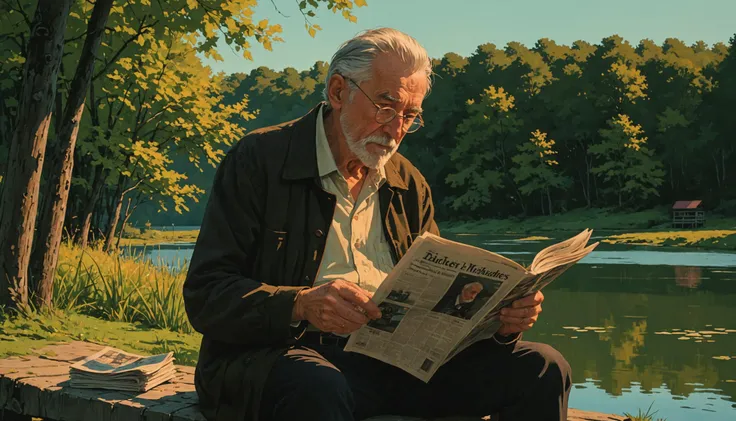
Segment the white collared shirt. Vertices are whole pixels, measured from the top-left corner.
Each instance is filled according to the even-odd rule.
[[[358,197],[354,200],[349,190],[347,182],[337,167],[326,136],[323,118],[323,105],[317,114],[316,141],[318,169],[323,189],[336,196],[334,216],[327,237],[323,255],[314,284],[316,286],[337,279],[342,279],[356,284],[368,292],[374,292],[394,267],[389,244],[385,237],[381,221],[378,189],[386,181],[385,170],[369,170]]]

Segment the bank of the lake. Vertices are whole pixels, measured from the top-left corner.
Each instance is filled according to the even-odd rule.
[[[551,216],[539,216],[526,218],[486,219],[471,221],[440,221],[439,226],[443,233],[458,234],[505,234],[522,236],[536,234],[542,235],[546,232],[575,232],[587,228],[606,233],[606,237],[603,241],[614,244],[691,247],[710,249],[736,250],[736,217],[708,214],[706,222],[706,226],[698,229],[670,229],[670,219],[666,207],[643,211],[623,213],[605,209],[581,209]],[[199,232],[195,227],[167,228],[147,229],[128,228],[120,246],[155,246],[165,244],[183,244],[195,242]]]
[[[670,218],[665,208],[634,212],[622,213],[604,209],[583,209],[550,216],[539,216],[527,218],[487,219],[472,221],[452,221],[439,223],[442,233],[461,234],[504,234],[521,236],[534,234],[540,236],[548,232],[575,232],[588,228],[605,233],[604,243],[661,246],[694,247],[707,249],[736,250],[736,217],[717,215],[708,215],[705,227],[694,229],[674,229],[670,227]]]

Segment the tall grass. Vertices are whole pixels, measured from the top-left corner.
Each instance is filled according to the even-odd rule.
[[[652,402],[646,412],[642,412],[640,408],[637,415],[635,415],[628,413],[624,413],[624,415],[633,421],[666,421],[664,418],[657,418],[655,420],[654,415],[659,411],[655,411],[651,413],[650,412],[652,408],[653,404]]]
[[[181,261],[172,266],[158,265],[143,257],[143,253],[128,257],[114,254],[108,254],[98,249],[81,249],[68,242],[61,246],[54,288],[53,302],[56,307],[112,321],[139,322],[152,328],[162,328],[184,333],[194,332],[186,315],[181,291],[187,267]]]

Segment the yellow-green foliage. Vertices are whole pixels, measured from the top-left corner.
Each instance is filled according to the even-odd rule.
[[[618,244],[622,243],[629,244],[680,246],[705,246],[723,248],[736,248],[736,231],[730,230],[700,230],[696,231],[647,232],[637,233],[630,233],[610,236],[602,241],[613,244]]]
[[[157,265],[140,257],[124,257],[117,255],[110,255],[98,250],[82,249],[65,244],[60,249],[53,299],[55,307],[71,310],[112,321],[139,322],[147,326],[188,333],[193,331],[187,319],[183,302],[182,289],[186,268],[182,263],[173,269]]]
[[[145,230],[142,234],[140,230],[131,230],[125,233],[125,238],[122,238],[120,242],[121,246],[137,246],[154,245],[168,243],[191,243],[195,242],[200,230],[175,231]]]
[[[0,358],[16,355],[30,355],[33,351],[55,343],[76,340],[102,344],[138,354],[149,355],[173,351],[177,364],[192,366],[196,364],[201,337],[200,333],[185,334],[162,329],[155,329],[129,323],[105,321],[96,318],[67,311],[56,310],[47,314],[32,313],[24,316],[13,316],[0,312]]]

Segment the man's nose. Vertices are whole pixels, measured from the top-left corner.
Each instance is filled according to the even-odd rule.
[[[390,136],[398,141],[400,141],[404,134],[403,127],[403,119],[397,115],[393,120],[388,123],[384,124],[384,131]]]

